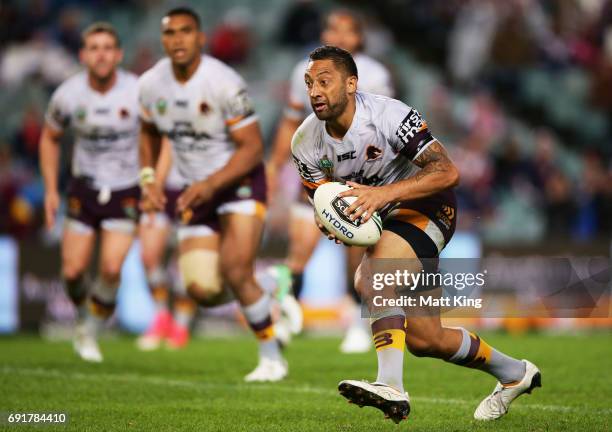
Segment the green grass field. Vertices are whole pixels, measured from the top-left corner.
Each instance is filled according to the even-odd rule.
[[[406,356],[405,382],[411,397],[412,410],[408,420],[397,426],[373,408],[359,408],[349,404],[335,391],[338,381],[349,378],[374,380],[376,370],[374,353],[349,356],[339,354],[337,339],[300,338],[285,351],[290,364],[290,378],[279,384],[244,384],[241,378],[255,366],[256,343],[250,338],[197,340],[185,351],[143,353],[136,350],[132,338],[102,340],[105,362],[99,365],[87,364],[77,359],[67,342],[46,342],[37,338],[21,336],[0,339],[0,412],[68,412],[69,427],[30,427],[22,425],[0,426],[12,431],[65,429],[84,431],[162,430],[275,431],[371,431],[404,429],[414,431],[516,430],[527,431],[599,431],[612,430],[612,338],[609,332],[586,336],[553,336],[531,335],[518,337],[483,333],[488,341],[508,353],[528,358],[539,366],[543,375],[543,387],[515,402],[509,414],[497,422],[481,423],[471,419],[477,403],[494,387],[494,379],[480,372],[458,367],[435,360]]]

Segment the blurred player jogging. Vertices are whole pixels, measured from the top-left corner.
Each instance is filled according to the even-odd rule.
[[[45,212],[47,228],[52,229],[60,201],[57,184],[61,137],[70,128],[75,137],[71,179],[68,189],[68,212],[62,240],[62,274],[68,294],[78,311],[74,348],[84,360],[99,362],[102,358],[96,339],[99,329],[114,310],[122,263],[132,243],[138,219],[138,138],[139,130],[137,84],[137,76],[117,68],[123,56],[118,36],[114,28],[108,23],[94,23],[83,32],[80,58],[86,69],[64,82],[54,93],[47,109],[46,120],[40,143],[40,164],[45,186]],[[97,233],[100,237],[101,248],[98,276],[93,283],[88,280],[86,272],[92,256]]]

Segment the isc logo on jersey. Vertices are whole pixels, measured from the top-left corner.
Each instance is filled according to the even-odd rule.
[[[315,209],[321,222],[326,229],[344,243],[359,246],[369,246],[375,244],[380,238],[382,231],[382,222],[380,216],[376,212],[365,224],[360,221],[353,221],[343,212],[355,201],[356,197],[338,197],[338,194],[351,188],[347,185],[337,182],[329,182],[318,187],[315,192],[314,199],[314,203]]]

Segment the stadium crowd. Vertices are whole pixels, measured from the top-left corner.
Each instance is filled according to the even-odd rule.
[[[418,106],[436,133],[444,138],[463,176],[459,192],[461,213],[460,226],[479,230],[482,222],[505,234],[504,239],[530,241],[553,237],[585,242],[612,233],[612,81],[612,0],[515,0],[504,2],[489,0],[413,0],[401,2],[378,1],[376,10],[369,14],[368,49],[393,68],[394,60],[384,47],[391,36],[421,64],[435,68],[444,78],[429,91],[425,106]],[[91,2],[31,0],[27,2],[7,1],[0,8],[0,112],[6,124],[0,135],[0,207],[9,210],[0,212],[0,232],[19,237],[39,235],[41,224],[42,191],[37,156],[45,104],[53,88],[77,70],[80,31],[93,19],[121,17],[124,29],[146,27],[148,11],[162,6],[162,2],[154,0]],[[296,59],[316,41],[321,8],[316,2],[301,1],[287,4],[281,13],[283,20],[272,38],[261,37],[261,28],[249,21],[255,14],[247,2],[223,15],[209,35],[208,51],[226,62],[248,68],[261,44],[292,48]],[[125,34],[127,56],[124,66],[139,73],[153,64],[159,52],[158,41]],[[265,102],[280,107],[273,115],[279,116],[282,94],[268,94]],[[401,98],[411,103],[411,91],[404,91]],[[533,230],[526,232],[526,220],[532,221]],[[273,131],[267,130],[263,136],[270,137]]]

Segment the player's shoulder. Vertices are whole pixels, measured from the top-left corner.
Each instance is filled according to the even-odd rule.
[[[201,66],[203,69],[206,79],[213,78],[217,84],[222,86],[226,84],[243,83],[243,78],[235,69],[218,59],[205,53],[202,57],[202,62]]]
[[[324,121],[318,119],[314,113],[311,113],[301,124],[297,129],[293,136],[291,145],[293,154],[303,153],[314,147],[318,141],[316,136],[320,134],[324,125]]]
[[[359,54],[354,56],[355,63],[359,71],[363,70],[365,74],[366,73],[370,74],[372,73],[388,75],[389,73],[388,69],[383,63],[372,57],[365,54]]]
[[[88,86],[87,81],[87,71],[81,70],[65,80],[58,86],[54,93],[56,95],[68,95],[68,96],[82,93],[82,91],[86,90]]]
[[[393,115],[397,113],[405,113],[410,112],[412,108],[401,101],[390,97],[361,91],[356,92],[356,102],[363,107],[363,113],[373,119],[386,120],[389,115]]]
[[[303,79],[304,74],[309,62],[309,58],[305,56],[305,58],[300,59],[295,65],[292,70],[292,76],[298,76]]]
[[[154,65],[149,69],[142,74],[138,79],[138,84],[141,89],[145,89],[153,87],[159,85],[159,81],[161,81],[168,77],[171,72],[171,68],[170,59],[166,57],[166,58],[161,59]]]
[[[119,80],[128,85],[132,85],[136,84],[139,78],[137,75],[130,71],[123,69],[118,69],[117,71],[119,79]]]
[[[132,92],[137,92],[138,88],[138,81],[139,79],[137,75],[129,71],[120,68],[117,72],[118,76],[117,83],[121,91]]]

